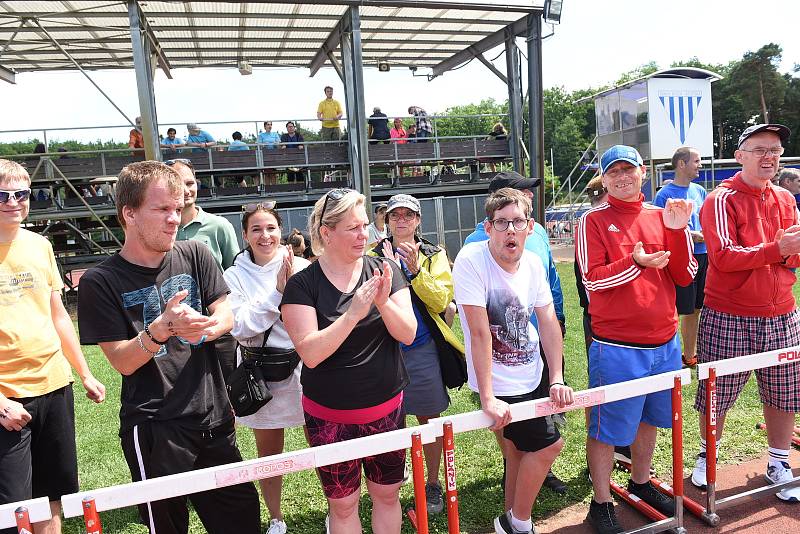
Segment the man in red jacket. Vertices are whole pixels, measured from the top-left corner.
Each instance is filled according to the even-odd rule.
[[[732,178],[724,181],[709,195],[702,208],[700,218],[708,250],[709,262],[705,300],[698,335],[698,361],[702,363],[800,345],[800,319],[792,292],[796,278],[792,268],[800,267],[800,228],[795,200],[789,192],[770,183],[776,173],[783,146],[790,136],[789,128],[775,124],[759,124],[747,128],[740,137],[735,157],[743,169]],[[800,362],[756,370],[764,416],[768,426],[769,461],[765,478],[770,483],[779,483],[793,478],[788,458],[795,415],[800,409]],[[748,380],[750,372],[717,378],[717,439],[721,438],[726,414]],[[702,488],[706,483],[705,441],[701,441],[701,449],[692,477],[693,484]],[[700,435],[705,436],[705,380],[698,388],[694,406],[700,413]],[[800,488],[783,489],[777,496],[786,501],[800,501]]]
[[[685,199],[669,199],[663,209],[643,202],[641,186],[646,169],[638,152],[632,147],[616,145],[601,156],[602,181],[608,192],[608,202],[587,211],[580,221],[576,245],[581,275],[588,293],[593,341],[589,350],[589,383],[592,388],[681,369],[681,350],[677,334],[678,326],[675,302],[675,287],[690,284],[698,268],[692,254],[692,241],[687,227],[693,204]],[[623,532],[616,518],[610,494],[610,476],[613,466],[614,446],[631,446],[633,470],[628,490],[666,515],[671,516],[674,511],[674,502],[660,493],[649,483],[649,471],[656,440],[657,427],[671,428],[670,391],[656,393],[597,406],[591,410],[587,444],[587,454],[594,492],[588,520],[600,534]]]

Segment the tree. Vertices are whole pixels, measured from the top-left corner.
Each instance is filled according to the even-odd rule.
[[[509,127],[508,120],[505,116],[508,112],[508,102],[498,103],[492,98],[482,100],[479,104],[471,104],[448,107],[444,113],[438,113],[434,115],[445,115],[446,118],[436,118],[436,132],[439,137],[460,136],[487,136],[495,123],[502,122],[507,130]]]
[[[617,80],[614,85],[621,85],[631,81],[636,80],[654,73],[659,70],[658,64],[654,61],[650,61],[650,62],[643,64],[636,68],[622,74]]]
[[[735,81],[737,87],[742,94],[746,111],[752,110],[761,115],[762,122],[766,123],[770,122],[771,111],[778,111],[783,101],[786,86],[786,82],[778,72],[782,53],[781,47],[774,43],[768,43],[755,52],[746,52],[742,59],[731,71],[731,76]]]

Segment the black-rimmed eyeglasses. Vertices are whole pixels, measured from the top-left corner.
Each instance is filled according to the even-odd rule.
[[[31,194],[31,189],[23,189],[14,191],[6,190],[0,190],[0,204],[4,204],[8,202],[13,197],[17,203],[21,203],[29,199]]]
[[[495,230],[499,232],[504,232],[509,228],[509,224],[513,226],[514,230],[518,231],[522,231],[526,229],[530,220],[529,218],[517,218],[510,220],[500,218],[498,219],[494,219],[489,221],[492,225]]]

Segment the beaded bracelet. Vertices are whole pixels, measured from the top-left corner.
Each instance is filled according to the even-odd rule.
[[[154,357],[155,357],[158,351],[152,351],[147,348],[144,343],[142,337],[142,333],[144,333],[140,331],[137,335],[137,340],[140,347],[143,351],[149,354]]]

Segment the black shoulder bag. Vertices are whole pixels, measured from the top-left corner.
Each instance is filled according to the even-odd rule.
[[[266,346],[272,327],[265,332],[261,347],[248,347],[240,346],[242,359],[240,364],[230,375],[227,388],[231,404],[236,415],[240,417],[250,415],[256,412],[270,401],[272,397],[266,382],[277,382],[287,379],[292,373],[301,360],[294,349],[280,349]]]

